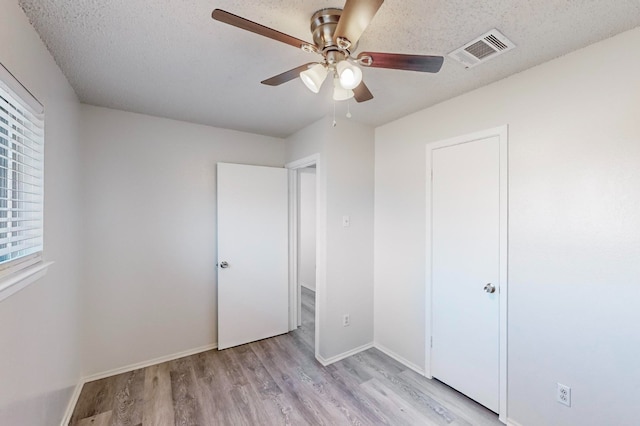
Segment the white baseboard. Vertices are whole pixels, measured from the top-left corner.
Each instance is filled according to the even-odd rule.
[[[68,404],[61,422],[61,426],[67,426],[69,423],[74,410],[80,395],[83,386],[85,381],[81,379],[75,387],[74,391]]]
[[[327,366],[331,364],[366,350],[371,348],[374,346],[372,342],[358,347],[351,350],[335,356],[326,359],[319,355],[316,356],[316,358],[323,366]]]
[[[524,426],[519,423],[510,419],[507,419],[507,423],[506,421],[507,426]]]
[[[168,355],[141,362],[118,368],[84,377],[84,383],[89,382],[116,375],[136,370],[169,361],[203,352],[218,348],[217,342],[216,344],[211,344],[196,348]]]
[[[421,375],[425,376],[425,370],[419,366],[409,361],[382,345],[378,343],[374,343],[373,347],[374,347],[395,360]]]

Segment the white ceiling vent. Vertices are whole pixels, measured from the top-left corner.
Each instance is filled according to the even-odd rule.
[[[471,41],[460,48],[450,53],[448,56],[460,62],[467,68],[471,68],[479,64],[487,61],[516,47],[514,43],[509,40],[501,33],[497,29],[493,29],[485,34]]]

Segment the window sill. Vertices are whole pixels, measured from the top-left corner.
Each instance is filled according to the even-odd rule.
[[[25,269],[0,279],[0,302],[19,291],[23,289],[32,283],[46,275],[49,266],[55,262],[40,262]]]

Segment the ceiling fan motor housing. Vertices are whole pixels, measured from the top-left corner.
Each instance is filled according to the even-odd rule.
[[[356,46],[350,46],[346,48],[334,36],[336,27],[342,13],[342,9],[334,8],[324,8],[316,12],[311,18],[311,25],[310,27],[314,42],[319,51],[324,55],[330,65],[346,58],[350,55],[350,50],[355,50]]]

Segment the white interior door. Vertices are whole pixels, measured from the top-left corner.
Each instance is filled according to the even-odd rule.
[[[432,375],[495,412],[499,411],[500,391],[500,366],[499,362],[500,336],[500,292],[500,141],[498,135],[487,138],[436,149],[432,153],[432,339],[431,367]]]
[[[286,169],[235,164],[217,163],[218,300],[218,348],[222,349],[270,337],[288,332],[288,182]]]

